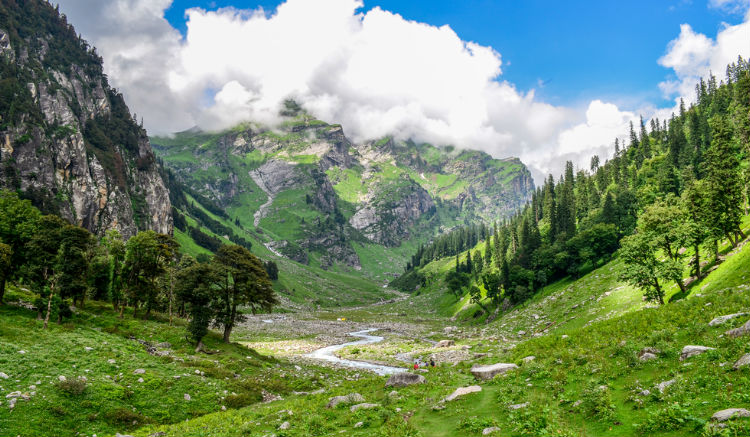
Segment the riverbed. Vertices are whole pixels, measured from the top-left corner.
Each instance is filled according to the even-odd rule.
[[[343,359],[335,355],[336,352],[348,346],[364,345],[377,343],[383,341],[384,337],[368,334],[378,329],[372,328],[348,333],[348,335],[359,338],[359,340],[329,346],[318,349],[308,354],[304,355],[307,358],[322,360],[337,365],[353,368],[368,370],[381,375],[389,375],[406,371],[406,369],[402,368],[376,364],[363,361]]]

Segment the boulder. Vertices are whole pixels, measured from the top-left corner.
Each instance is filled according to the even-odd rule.
[[[645,347],[639,352],[637,356],[640,361],[644,362],[652,360],[658,358],[658,355],[661,354],[661,350],[651,347]]]
[[[742,367],[750,365],[750,353],[743,355],[733,366],[733,370],[737,370]]]
[[[651,361],[649,360],[657,359],[657,356],[651,353],[647,352],[640,355],[639,355],[638,359],[642,362]]]
[[[2,372],[0,372],[0,379],[8,379],[9,377],[6,373]]]
[[[528,357],[525,357],[521,360],[525,363],[528,363],[535,360],[535,356],[526,356]]]
[[[482,435],[488,435],[492,434],[501,430],[499,427],[493,427],[489,427],[484,429],[483,428]]]
[[[402,372],[404,373],[397,373],[390,376],[385,385],[387,387],[402,387],[411,385],[416,384],[421,384],[426,382],[424,376],[412,373]]]
[[[364,426],[364,424],[361,420],[360,422],[357,422],[354,426],[354,428],[360,428]]]
[[[490,365],[476,365],[471,368],[471,372],[477,379],[484,380],[488,380],[493,378],[497,375],[502,374],[519,367],[515,364],[509,363],[497,363]]]
[[[671,380],[660,382],[662,383],[657,384],[656,388],[658,389],[660,393],[664,393],[664,392],[669,386],[673,385],[676,381],[675,379],[671,379]]]
[[[726,334],[732,337],[737,337],[750,334],[750,320],[743,325],[737,328],[727,331]]]
[[[518,410],[526,407],[530,404],[527,402],[523,402],[525,403],[510,405],[508,408],[511,410]]]
[[[364,397],[358,393],[353,393],[343,396],[336,396],[329,399],[329,403],[327,404],[327,408],[334,408],[341,404],[343,405],[348,404],[360,403],[364,403],[365,401]]]
[[[135,369],[133,372],[133,374],[145,374],[145,369],[138,368],[140,369]]]
[[[350,408],[350,412],[354,412],[361,409],[370,409],[379,407],[379,404],[369,403],[359,403],[361,404],[352,405]]]
[[[286,430],[290,429],[291,426],[290,422],[286,421],[285,421],[277,428],[280,430]]]
[[[191,396],[189,394],[185,393],[184,396],[184,400],[187,401],[191,401]]]
[[[744,316],[749,314],[747,313],[741,312],[743,313],[736,313],[717,317],[711,320],[708,325],[712,327],[721,325],[732,319]]]
[[[436,349],[437,348],[438,348],[454,346],[455,344],[454,340],[442,340],[435,344]]]
[[[704,346],[688,345],[682,349],[680,357],[680,362],[686,359],[706,352],[710,350],[714,350],[715,348],[708,347]]]
[[[747,409],[739,408],[731,408],[719,411],[718,411],[712,415],[711,420],[719,422],[723,422],[728,420],[732,418],[746,417],[750,417],[750,413]]]
[[[481,392],[482,388],[476,385],[472,385],[474,386],[462,387],[458,388],[452,393],[442,400],[441,402],[449,402],[454,400],[462,396],[472,393]]]

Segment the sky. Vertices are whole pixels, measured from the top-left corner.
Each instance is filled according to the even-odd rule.
[[[198,126],[206,130],[219,130],[247,120],[277,124],[279,102],[292,97],[318,118],[341,125],[353,141],[367,141],[386,136],[482,150],[496,157],[518,156],[530,167],[537,183],[548,173],[559,175],[566,159],[586,169],[590,155],[611,156],[615,137],[624,136],[631,120],[668,117],[680,97],[692,102],[695,80],[713,71],[721,78],[727,63],[750,54],[750,16],[748,0],[590,1],[388,0],[288,0],[282,1],[214,0],[59,0],[61,10],[102,56],[110,82],[122,91],[131,110],[142,116],[150,134],[166,134]]]

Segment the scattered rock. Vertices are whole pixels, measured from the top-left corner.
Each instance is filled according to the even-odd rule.
[[[142,383],[144,382],[144,380],[141,376],[141,378],[138,378],[137,382]]]
[[[0,379],[8,379],[9,377],[6,373],[2,372],[0,372]]]
[[[133,374],[145,374],[145,369],[138,368],[140,369],[135,369],[133,372]]]
[[[676,381],[675,379],[670,379],[672,380],[664,381],[656,385],[656,387],[659,391],[660,393],[664,393],[664,392],[669,386],[673,385]]]
[[[739,408],[731,408],[719,411],[718,411],[712,415],[711,419],[718,422],[723,422],[728,420],[732,418],[746,417],[750,417],[750,413],[747,409]]]
[[[525,403],[510,405],[508,408],[511,410],[516,410],[524,408],[528,406],[530,404],[527,402],[523,402]]]
[[[424,376],[412,373],[408,373],[404,372],[391,375],[384,386],[389,387],[402,387],[411,385],[416,384],[421,384],[426,382]]]
[[[742,367],[750,365],[750,353],[743,355],[733,366],[733,370],[737,370]]]
[[[579,400],[575,401],[572,405],[573,408],[576,408],[582,404],[583,402],[582,400]]]
[[[350,412],[354,412],[361,409],[370,409],[379,407],[379,404],[369,403],[359,403],[361,404],[352,405],[350,408]]]
[[[91,347],[86,346],[85,348],[84,346],[85,351],[93,351],[93,348]]]
[[[442,400],[441,402],[449,402],[454,400],[459,397],[472,393],[481,392],[482,388],[476,385],[472,385],[474,386],[462,387],[458,388],[452,393]]]
[[[736,313],[717,317],[711,320],[708,325],[712,327],[721,325],[732,319],[743,316],[748,315],[748,313],[747,313],[741,312],[743,313]]]
[[[645,389],[639,392],[640,397],[641,396],[649,396],[651,394],[650,390],[646,389]]]
[[[714,350],[715,348],[708,347],[704,346],[688,345],[683,348],[680,357],[680,362],[686,359],[694,356],[699,355],[710,350]]]
[[[525,363],[528,363],[535,360],[535,356],[526,356],[528,357],[525,357],[521,360]]]
[[[727,331],[726,334],[732,337],[737,337],[749,334],[750,332],[750,320],[743,325],[737,328]]]
[[[164,349],[171,349],[172,347],[171,343],[167,342],[162,342],[155,345],[156,347]]]
[[[185,401],[189,401],[191,400],[191,396],[190,395],[186,393],[185,395],[184,393],[184,399]]]
[[[443,410],[446,408],[444,404],[439,404],[432,407],[433,412],[434,411],[438,411]]]
[[[491,365],[476,365],[471,368],[471,372],[477,379],[484,380],[488,380],[493,378],[497,375],[502,374],[519,367],[515,364],[509,363],[498,363]]]
[[[109,359],[108,362],[110,364],[115,364],[116,362],[116,360],[114,359]]]
[[[442,340],[435,344],[436,349],[437,348],[438,348],[454,346],[455,344],[454,340]]]
[[[364,423],[361,421],[359,422],[357,422],[354,426],[354,428],[359,428],[363,427]]]
[[[483,428],[482,435],[488,435],[492,434],[501,430],[499,427],[489,427],[484,429]]]
[[[63,375],[59,375],[58,377],[58,381],[63,382],[64,382],[68,379]]]
[[[290,422],[286,421],[279,425],[278,429],[281,430],[286,430],[290,429],[291,425]]]
[[[329,399],[329,403],[327,404],[327,408],[336,408],[339,404],[346,405],[344,404],[364,403],[365,401],[364,397],[358,393],[353,393],[343,396],[336,396]]]

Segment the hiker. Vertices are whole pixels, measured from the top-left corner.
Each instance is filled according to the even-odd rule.
[[[418,370],[419,369],[419,365],[417,361],[415,361],[414,364],[413,368],[414,370]]]
[[[430,367],[434,367],[433,368],[436,366],[433,358],[430,358]]]

